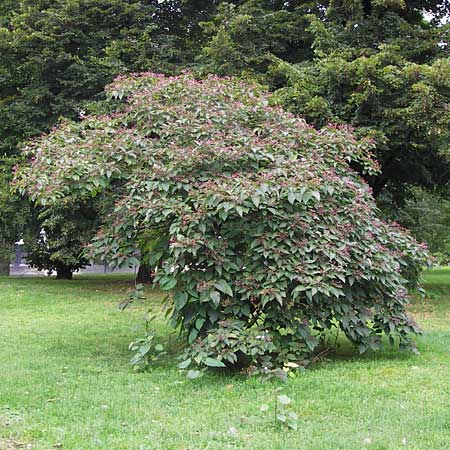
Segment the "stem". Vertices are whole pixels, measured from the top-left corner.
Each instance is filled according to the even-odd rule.
[[[274,410],[275,414],[274,418],[275,424],[276,426],[278,422],[277,418],[278,414],[278,409],[277,394],[278,393],[274,392],[274,401],[275,405]]]

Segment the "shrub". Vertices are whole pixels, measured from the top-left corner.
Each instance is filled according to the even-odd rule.
[[[147,248],[152,248],[152,263],[160,266],[155,279],[163,290],[170,291],[171,325],[180,327],[189,344],[202,349],[217,362],[233,363],[237,343],[241,353],[250,353],[250,361],[277,366],[303,358],[317,349],[320,334],[338,327],[361,352],[380,349],[382,334],[399,341],[401,348],[413,347],[410,335],[420,331],[416,323],[405,313],[409,289],[417,287],[421,266],[427,262],[427,252],[398,226],[380,221],[369,188],[354,169],[374,174],[378,169],[371,157],[372,142],[356,139],[349,127],[328,126],[318,132],[298,117],[270,105],[271,98],[258,87],[230,79],[212,77],[199,81],[187,74],[177,77],[142,74],[119,78],[106,89],[111,97],[128,101],[119,103],[117,114],[87,118],[79,123],[67,122],[28,146],[35,160],[20,172],[17,183],[42,203],[81,202],[93,196],[102,196],[109,212],[102,229],[90,246],[91,257],[102,257],[119,266],[133,262],[136,249],[145,235]],[[270,336],[270,345],[254,344],[258,335]],[[222,329],[229,336],[220,338]]]
[[[154,320],[155,316],[148,316],[148,314],[144,317],[145,329],[144,336],[130,343],[129,348],[134,354],[130,361],[130,363],[135,371],[143,371],[147,370],[159,359],[166,354],[163,346],[154,342],[155,338],[155,334],[150,325],[153,320]]]

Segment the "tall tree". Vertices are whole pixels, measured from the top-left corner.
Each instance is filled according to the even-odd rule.
[[[25,138],[49,129],[61,115],[77,118],[83,106],[83,101],[90,100],[101,91],[104,85],[120,72],[145,64],[154,57],[157,50],[153,36],[157,27],[153,19],[153,7],[140,1],[96,0],[73,0],[50,2],[45,0],[33,1],[25,0],[3,17],[3,26],[0,31],[0,50],[2,54],[0,65],[2,76],[0,83],[0,113],[3,119],[0,125],[0,152],[14,152],[18,143]],[[128,53],[126,60],[124,48],[130,49],[134,45],[136,49],[134,54]],[[128,67],[131,59],[135,66]]]
[[[57,1],[39,0],[24,0],[20,2],[4,1],[0,3],[0,114],[0,155],[16,156],[24,140],[50,130],[62,115],[78,121],[89,110],[100,111],[106,106],[92,103],[102,98],[103,86],[120,73],[155,68],[161,71],[173,71],[189,58],[189,49],[194,48],[200,28],[198,24],[215,6],[215,2],[154,1],[142,0],[61,0]],[[27,228],[29,258],[36,266],[70,274],[77,265],[72,258],[79,253],[79,238],[85,234],[76,232],[77,245],[66,238],[68,228],[78,231],[80,224],[67,208],[60,208],[57,212],[51,211],[42,215],[42,211],[35,211]],[[1,193],[4,203],[9,195],[9,186],[3,182]],[[48,239],[44,244],[40,239],[40,229],[46,226]],[[17,205],[18,198],[10,198],[7,203]],[[22,206],[25,211],[28,207],[26,199]],[[64,251],[61,246],[70,244]],[[3,208],[3,216],[9,210]],[[79,259],[81,265],[85,262]]]
[[[85,255],[84,247],[94,235],[98,227],[98,215],[96,210],[88,205],[77,203],[76,204],[64,205],[59,204],[52,207],[45,208],[39,212],[38,220],[30,224],[23,234],[26,245],[27,254],[26,258],[28,263],[39,270],[45,270],[51,273],[56,272],[56,279],[72,279],[73,272],[85,267],[89,262]]]
[[[222,2],[217,9],[217,13],[209,21],[205,21],[201,25],[204,31],[204,44],[198,59],[203,71],[215,73],[222,75],[243,75],[258,76],[266,73],[271,61],[272,54],[286,61],[295,62],[312,59],[312,35],[307,30],[308,25],[307,14],[312,14],[323,19],[324,5],[319,2],[303,1],[284,1],[248,0],[235,4],[228,2]]]
[[[203,49],[201,58],[205,70],[222,74],[254,75],[277,91],[277,101],[292,111],[303,115],[318,128],[329,122],[348,124],[356,128],[359,135],[372,137],[377,143],[376,154],[382,169],[380,175],[367,178],[376,195],[387,188],[400,204],[408,195],[409,186],[416,185],[429,189],[446,186],[450,175],[450,166],[448,157],[450,88],[448,51],[448,26],[443,26],[440,20],[450,6],[448,1],[427,1],[379,0],[375,1],[341,0],[320,3],[302,2],[271,2],[251,0],[243,2],[238,6],[222,5],[217,16],[203,27],[210,37]],[[430,15],[428,21],[424,18],[427,10]]]

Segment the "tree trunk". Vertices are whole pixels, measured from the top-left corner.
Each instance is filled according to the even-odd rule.
[[[371,14],[372,10],[372,1],[370,0],[362,0],[363,11],[364,11],[365,16],[367,16]]]
[[[0,260],[0,276],[9,276],[10,274],[10,265],[9,261],[1,259]]]
[[[387,178],[383,172],[381,175],[374,176],[372,175],[364,175],[363,178],[372,189],[372,195],[376,200],[386,185],[387,181]]]
[[[62,267],[57,269],[57,273],[56,278],[57,279],[71,280],[72,278],[73,272],[72,274],[72,269],[66,266],[64,266]]]
[[[145,264],[141,264],[139,267],[138,272],[136,278],[136,282],[141,283],[151,283],[153,282],[153,278],[152,269],[151,267]]]

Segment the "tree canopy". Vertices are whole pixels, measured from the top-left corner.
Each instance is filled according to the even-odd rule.
[[[294,1],[252,0],[237,1],[145,0],[61,0],[56,2],[24,0],[20,2],[3,1],[0,6],[0,116],[0,154],[17,155],[24,140],[49,130],[63,116],[78,121],[86,114],[110,110],[114,105],[104,101],[103,87],[117,75],[135,71],[150,70],[175,75],[188,67],[201,77],[207,74],[232,75],[251,82],[257,80],[276,93],[276,99],[283,108],[304,116],[308,122],[320,128],[328,122],[351,125],[358,137],[367,136],[375,141],[374,153],[381,166],[380,172],[366,177],[376,196],[384,191],[396,205],[405,203],[413,185],[446,195],[449,169],[448,157],[449,101],[448,68],[448,26],[441,21],[449,11],[449,1],[367,0]],[[39,213],[35,211],[29,229],[40,229],[42,225]],[[30,206],[23,203],[24,212]]]
[[[292,2],[280,3],[249,1],[236,5],[222,5],[217,15],[205,25],[206,34],[210,36],[202,50],[203,70],[219,74],[253,76],[266,83],[276,92],[280,104],[294,113],[303,115],[309,122],[319,127],[331,122],[352,125],[359,136],[371,136],[376,142],[375,154],[381,166],[381,173],[367,179],[377,196],[385,188],[400,204],[408,197],[410,186],[416,185],[426,189],[445,188],[449,179],[449,112],[450,94],[448,74],[450,70],[448,39],[449,26],[440,24],[438,20],[450,10],[447,2],[370,1],[342,0],[323,4],[310,2]],[[432,22],[423,19],[425,9],[434,14]]]
[[[401,54],[399,46],[386,46],[382,50],[355,57],[353,50],[336,50],[317,61],[296,68],[279,61],[278,69],[288,78],[287,86],[276,91],[279,101],[293,111],[302,115],[310,122],[320,127],[329,122],[350,124],[356,127],[358,135],[372,137],[376,143],[375,154],[381,166],[380,174],[366,178],[373,188],[376,196],[385,188],[401,203],[408,197],[410,187],[416,185],[429,189],[446,187],[449,179],[449,141],[450,119],[449,112],[450,88],[450,59],[439,59],[430,64],[409,63]]]

